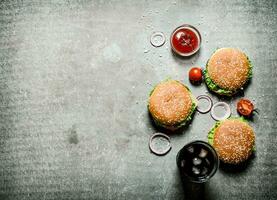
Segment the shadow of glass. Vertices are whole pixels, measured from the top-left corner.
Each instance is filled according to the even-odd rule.
[[[185,177],[181,177],[182,181],[182,184],[184,192],[184,199],[197,200],[205,200],[205,183],[195,183],[188,181],[190,180],[185,179]]]

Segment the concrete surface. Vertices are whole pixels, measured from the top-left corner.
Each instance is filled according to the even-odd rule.
[[[187,0],[171,1],[107,1],[69,0],[45,1],[25,0],[8,1],[2,0],[0,4],[0,199],[142,199],[205,199],[228,199],[277,199],[277,141],[276,137],[277,59],[277,1],[212,1]],[[149,152],[148,141],[150,135],[156,131],[149,118],[146,105],[149,92],[156,83],[169,77],[182,81],[190,87],[194,95],[207,93],[206,86],[192,86],[187,79],[188,70],[193,65],[204,67],[207,60],[214,50],[220,47],[237,47],[246,52],[254,66],[252,82],[245,92],[245,97],[253,100],[260,113],[255,115],[251,122],[256,132],[257,150],[256,155],[244,170],[231,170],[221,167],[217,174],[205,185],[205,192],[201,192],[195,187],[191,187],[191,191],[183,190],[175,161],[176,154],[183,145],[195,139],[207,140],[206,135],[214,123],[209,114],[202,115],[196,114],[193,122],[183,133],[171,135],[173,148],[169,154],[163,157],[157,157]],[[181,59],[172,54],[168,40],[172,29],[184,23],[195,25],[202,33],[203,41],[200,52],[189,59]],[[153,31],[163,31],[167,38],[166,44],[159,48],[152,47],[148,41]],[[235,105],[239,96],[226,101],[232,106],[233,116],[236,116]],[[219,100],[216,96],[212,95],[215,101]]]

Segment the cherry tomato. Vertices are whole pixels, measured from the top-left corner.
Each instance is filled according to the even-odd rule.
[[[252,113],[254,109],[254,105],[253,104],[250,100],[246,99],[240,99],[238,103],[237,104],[237,110],[241,115],[246,116],[250,116]]]
[[[190,69],[189,74],[189,80],[192,82],[198,82],[202,81],[202,72],[201,68],[195,67],[194,67]]]

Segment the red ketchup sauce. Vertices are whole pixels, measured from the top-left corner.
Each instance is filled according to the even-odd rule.
[[[184,25],[179,27],[172,33],[171,38],[171,44],[172,48],[175,52],[176,53],[182,56],[189,56],[193,54],[198,50],[200,46],[201,38],[199,32],[193,27]]]

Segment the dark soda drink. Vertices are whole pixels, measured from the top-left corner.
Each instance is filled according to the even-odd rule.
[[[219,162],[219,160],[216,152],[212,146],[205,142],[201,141],[194,141],[184,146],[179,152],[177,156],[177,165],[181,174],[181,176],[189,180],[190,181],[199,183],[204,182],[205,182],[214,175],[218,168]]]

